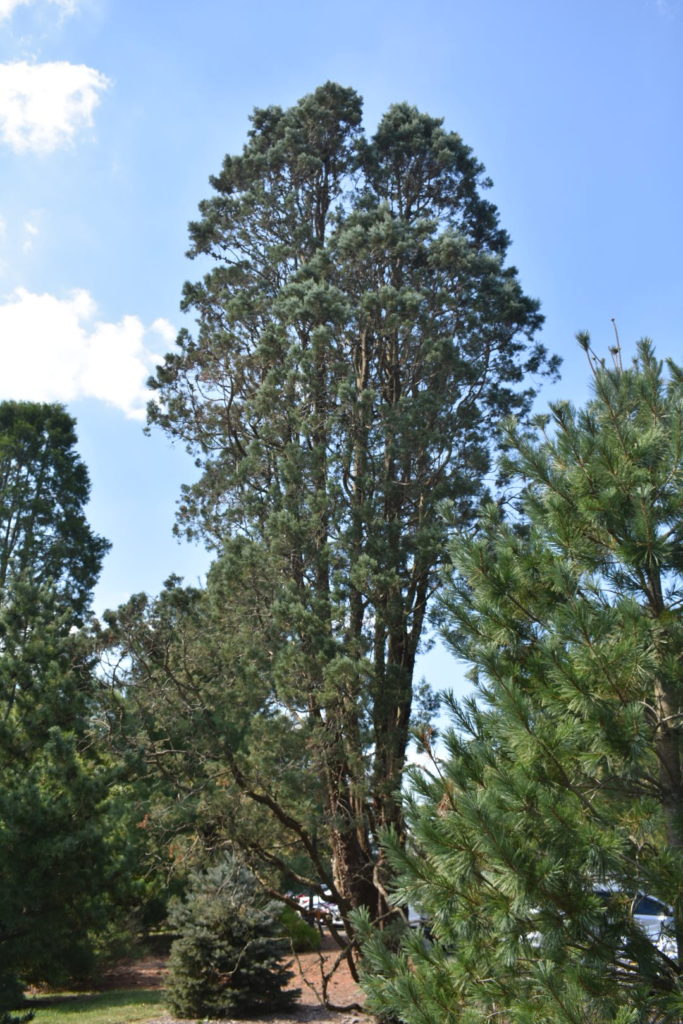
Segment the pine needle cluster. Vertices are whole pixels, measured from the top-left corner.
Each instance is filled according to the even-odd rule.
[[[445,760],[415,777],[411,808],[412,846],[390,843],[390,856],[404,878],[399,897],[420,907],[430,921],[430,937],[411,936],[397,956],[383,949],[379,938],[367,945],[366,983],[375,1006],[412,1024],[500,1019],[513,1024],[593,1024],[681,1019],[683,1000],[680,977],[683,948],[683,786],[681,768],[681,726],[683,710],[683,375],[673,364],[666,375],[648,342],[642,342],[633,367],[609,369],[591,355],[595,396],[582,411],[558,403],[533,437],[509,426],[507,469],[519,482],[517,498],[505,509],[490,507],[475,533],[451,546],[454,571],[443,606],[449,641],[457,655],[471,664],[476,698],[456,705]],[[633,911],[644,893],[667,905],[658,935],[644,931]]]

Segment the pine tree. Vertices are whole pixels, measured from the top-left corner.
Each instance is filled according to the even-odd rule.
[[[105,836],[103,811],[109,777],[93,746],[91,723],[97,687],[91,650],[83,627],[91,595],[108,543],[91,532],[83,512],[89,493],[88,473],[75,451],[74,421],[61,406],[0,402],[0,961],[0,1009],[15,1006],[23,985],[31,981],[55,981],[86,975],[93,961],[92,932],[105,924],[106,900],[103,896],[110,862]]]
[[[61,599],[49,589],[38,589],[29,583],[14,584],[0,610],[0,953],[4,966],[26,982],[59,981],[87,976],[93,962],[92,931],[105,926],[107,909],[106,888],[109,859],[104,831],[104,812],[109,774],[93,749],[90,719],[94,706],[94,664],[86,636],[69,631],[73,621],[61,608]]]
[[[173,577],[156,600],[138,594],[114,613],[106,613],[109,627],[101,642],[112,652],[112,701],[118,727],[115,742],[130,764],[137,764],[141,791],[151,792],[147,824],[167,868],[170,843],[181,874],[186,870],[186,851],[193,846],[203,856],[218,857],[227,845],[238,844],[248,862],[275,888],[312,887],[329,876],[329,849],[323,825],[315,832],[324,812],[323,792],[312,749],[313,732],[304,715],[297,720],[272,698],[269,651],[278,638],[253,628],[253,619],[243,611],[246,588],[233,575],[233,587],[219,593],[184,587]],[[251,602],[260,600],[263,567],[255,561],[250,564]],[[121,648],[129,655],[121,660]]]
[[[418,780],[410,816],[414,848],[403,856],[395,844],[392,855],[403,871],[402,897],[417,903],[430,919],[433,945],[412,937],[397,958],[371,942],[368,961],[382,977],[366,980],[376,1004],[413,1024],[482,1020],[496,1014],[508,1021],[584,1022],[678,1020],[683,1010],[680,976],[683,932],[683,789],[681,781],[683,540],[683,372],[671,362],[666,377],[648,342],[641,343],[633,367],[608,369],[590,353],[588,339],[583,337],[594,373],[594,398],[581,411],[559,402],[538,423],[535,437],[511,427],[506,468],[520,482],[519,496],[504,509],[491,507],[476,531],[450,548],[456,572],[444,603],[449,639],[455,653],[473,665],[476,699],[457,708],[446,760]],[[659,939],[646,936],[632,916],[640,894],[649,894],[672,906],[673,925]]]
[[[221,604],[230,607],[222,632],[235,628],[234,605],[239,606],[243,627],[266,656],[264,707],[278,708],[301,728],[324,793],[323,814],[313,823],[273,793],[272,774],[232,771],[234,785],[292,830],[312,855],[321,834],[332,851],[333,877],[318,877],[331,885],[343,911],[364,904],[380,919],[385,909],[375,840],[381,826],[402,826],[399,793],[411,725],[414,666],[448,531],[439,506],[448,499],[461,523],[468,520],[483,491],[491,444],[502,415],[527,411],[534,389],[525,376],[555,368],[533,336],[542,319],[505,260],[509,241],[484,193],[489,183],[469,148],[438,121],[403,103],[390,108],[371,138],[361,132],[361,100],[354,91],[329,82],[288,110],[274,107],[254,111],[248,142],[240,156],[227,156],[191,230],[191,255],[210,259],[212,265],[201,282],[186,285],[183,306],[198,316],[196,337],[184,330],[152,383],[159,399],[150,406],[150,419],[187,444],[204,471],[198,483],[184,491],[179,528],[203,536],[219,555],[208,585],[219,631]],[[238,704],[255,673],[248,646],[235,659],[225,686],[225,705]],[[140,658],[133,671],[140,687],[150,661]],[[225,766],[241,765],[234,749]]]
[[[246,1017],[291,1010],[300,993],[297,989],[285,988],[294,975],[283,961],[289,951],[289,943],[283,936],[279,904],[266,899],[252,874],[234,857],[229,855],[212,868],[191,874],[186,896],[172,905],[169,915],[170,924],[180,934],[171,949],[168,997],[172,1013],[182,1017]]]
[[[92,591],[99,575],[103,558],[110,546],[109,542],[93,533],[84,514],[90,491],[88,472],[76,451],[75,422],[62,405],[7,401],[0,403],[0,593],[14,581],[23,577],[43,586],[49,583],[62,598],[74,621],[81,620],[89,607]]]

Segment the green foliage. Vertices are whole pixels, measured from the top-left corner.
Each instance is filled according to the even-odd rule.
[[[103,557],[110,545],[91,531],[84,514],[90,488],[87,470],[76,451],[75,422],[60,405],[6,401],[0,404],[0,592],[20,577],[42,585],[50,583],[76,621],[82,619],[90,603],[91,591],[99,575]]]
[[[106,898],[101,897],[109,879],[110,859],[104,834],[104,812],[109,776],[93,747],[92,723],[97,691],[92,654],[83,627],[91,592],[107,543],[90,531],[83,513],[89,490],[87,473],[75,451],[74,421],[58,406],[0,402],[0,753],[0,957],[3,967],[3,989],[15,1006],[22,983],[85,975],[92,964],[92,931],[102,925],[106,915]]]
[[[172,862],[180,875],[219,856],[227,841],[237,838],[250,857],[257,859],[273,884],[279,883],[284,865],[295,870],[287,884],[306,884],[324,867],[327,851],[322,838],[314,847],[304,832],[286,826],[299,816],[314,823],[321,810],[320,782],[312,769],[306,722],[296,723],[269,700],[268,651],[240,612],[241,587],[225,594],[218,603],[205,592],[179,586],[173,578],[157,600],[138,595],[108,618],[110,627],[102,642],[114,648],[112,687],[113,712],[119,724],[118,738],[132,771],[139,773],[141,794],[147,792],[143,831],[165,871]],[[140,668],[133,689],[116,648],[121,643]],[[271,812],[274,801],[284,821]]]
[[[292,952],[297,953],[314,952],[320,949],[321,941],[320,932],[313,926],[307,923],[302,917],[300,913],[290,906],[286,906],[281,910],[280,919],[285,934],[291,944]]]
[[[186,1017],[209,1016],[213,1018],[236,1016],[257,1016],[261,1013],[285,1012],[293,1007],[300,991],[284,988],[294,975],[282,961],[287,954],[289,943],[283,938],[279,906],[265,899],[253,875],[233,857],[227,856],[221,863],[205,871],[191,874],[186,897],[172,904],[169,916],[170,924],[180,935],[171,949],[168,1000],[173,1014]]]
[[[16,583],[0,605],[0,702],[3,708],[0,741],[0,943],[4,964],[12,967],[24,980],[59,981],[69,976],[84,977],[93,962],[90,930],[104,924],[109,860],[104,833],[104,812],[109,776],[91,748],[89,721],[94,689],[93,665],[83,635],[69,632],[69,617],[60,610],[61,602],[50,590],[39,590],[30,584]]]
[[[159,400],[149,406],[150,420],[187,445],[204,471],[196,485],[184,489],[178,528],[205,538],[218,554],[200,610],[212,637],[210,654],[191,650],[197,603],[179,617],[179,633],[160,640],[151,627],[169,600],[119,615],[117,640],[133,657],[130,692],[152,749],[168,743],[163,770],[186,777],[193,755],[180,726],[171,735],[155,723],[159,691],[198,710],[186,727],[204,734],[200,747],[213,750],[230,786],[306,853],[318,883],[330,884],[344,912],[357,904],[385,910],[376,872],[377,834],[384,824],[402,825],[399,792],[412,720],[414,664],[450,528],[439,510],[446,499],[466,523],[480,499],[501,417],[528,410],[535,389],[525,375],[554,371],[554,363],[532,338],[542,319],[506,261],[508,239],[484,193],[490,183],[469,148],[440,122],[403,103],[390,108],[371,137],[361,130],[361,100],[353,90],[329,82],[289,109],[256,109],[242,154],[227,157],[191,229],[191,256],[207,257],[211,264],[202,281],[185,286],[183,307],[199,316],[196,337],[184,330],[152,382]],[[254,838],[232,832],[246,850],[285,872],[290,866],[289,851]],[[228,720],[256,698],[261,703],[246,736]],[[304,762],[298,801],[289,781]],[[161,647],[181,669],[178,676],[164,667]]]
[[[23,989],[10,965],[1,964],[0,969],[0,1024],[27,1024],[34,1016],[33,1011],[15,1012],[18,1008],[24,1006]]]
[[[0,1009],[0,1024],[28,1024],[29,1021],[33,1020],[34,1014],[31,1010],[21,1013],[17,1013]]]
[[[411,809],[412,845],[406,850],[393,840],[390,854],[402,873],[401,897],[419,906],[429,916],[433,944],[413,935],[395,957],[373,940],[367,945],[367,986],[374,1004],[412,1024],[478,1020],[498,1014],[508,1021],[586,1022],[678,1020],[683,1006],[680,978],[683,931],[683,791],[681,770],[683,537],[683,373],[671,363],[667,380],[648,343],[642,343],[633,367],[608,370],[590,353],[596,397],[581,411],[559,402],[532,437],[509,427],[507,465],[521,486],[506,515],[491,507],[474,533],[451,546],[455,573],[444,602],[450,644],[471,665],[478,699],[453,708],[456,726],[447,738],[448,758],[416,778]],[[637,893],[648,893],[673,906],[674,925],[663,944],[645,935],[631,913]],[[600,884],[611,892],[606,905],[595,889]]]

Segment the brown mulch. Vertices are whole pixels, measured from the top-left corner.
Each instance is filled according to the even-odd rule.
[[[370,1024],[371,1019],[355,1009],[342,1009],[337,1012],[327,1009],[322,1002],[321,970],[330,968],[339,951],[331,936],[324,935],[320,952],[300,954],[294,958],[291,968],[295,975],[290,985],[301,990],[301,997],[294,1011],[286,1017],[269,1016],[262,1021],[250,1017],[249,1024],[346,1024]],[[167,970],[166,957],[151,956],[140,959],[122,962],[106,972],[99,988],[106,989],[132,988],[161,989],[165,986]],[[341,1008],[349,1007],[355,1003],[362,1005],[365,996],[352,978],[347,963],[341,962],[328,986],[328,1001]],[[168,1013],[150,1020],[147,1024],[181,1024]]]
[[[124,960],[107,970],[98,982],[97,989],[103,991],[140,988],[151,989],[160,989],[164,987],[167,970],[166,963],[168,958],[159,956],[149,956],[138,959]]]

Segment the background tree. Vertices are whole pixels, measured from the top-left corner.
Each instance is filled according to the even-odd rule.
[[[268,672],[270,659],[262,630],[256,633],[241,604],[245,591],[236,586],[216,605],[212,592],[182,587],[178,578],[171,578],[155,601],[137,594],[114,615],[108,613],[110,628],[104,641],[116,654],[122,644],[135,667],[132,685],[114,698],[118,738],[135,757],[130,763],[148,794],[146,825],[166,870],[174,862],[181,879],[191,867],[205,868],[237,840],[249,862],[259,866],[260,880],[274,889],[315,886],[328,873],[329,851],[324,838],[309,844],[306,829],[297,834],[298,821],[312,829],[322,813],[322,792],[309,748],[312,733],[306,721],[296,722],[274,702]],[[249,577],[257,594],[258,566]],[[124,662],[122,683],[131,682]],[[118,664],[111,666],[116,681]]]
[[[361,102],[355,91],[328,83],[287,111],[275,106],[255,111],[243,154],[227,157],[191,233],[191,255],[209,258],[213,269],[185,288],[183,308],[198,313],[197,338],[184,330],[153,382],[158,400],[150,405],[150,420],[187,444],[204,472],[196,485],[185,489],[178,528],[202,535],[218,554],[210,585],[217,605],[230,593],[267,655],[268,702],[305,728],[309,754],[324,788],[324,823],[332,853],[333,889],[342,909],[366,904],[379,917],[385,909],[376,854],[378,829],[400,821],[399,789],[410,729],[414,665],[438,568],[444,558],[447,528],[438,510],[446,499],[461,523],[472,515],[489,468],[489,449],[501,415],[526,411],[533,393],[524,375],[548,369],[545,350],[530,341],[542,318],[505,261],[508,239],[483,191],[489,184],[471,151],[440,122],[404,104],[392,107],[369,139],[361,131]],[[268,782],[234,773],[235,784],[285,821]],[[253,677],[252,663],[240,655],[223,697],[228,707]],[[299,818],[293,828],[311,847],[315,841],[308,825]],[[257,564],[257,598],[248,573]],[[147,670],[138,660],[135,679]]]
[[[89,717],[93,707],[93,662],[84,637],[68,633],[70,624],[53,593],[18,583],[0,610],[0,686],[2,717],[0,732],[0,943],[4,965],[13,965],[24,981],[60,980],[69,976],[84,976],[92,962],[91,928],[104,923],[107,860],[101,809],[106,797],[107,776],[90,751]]]
[[[648,343],[642,343],[633,367],[608,370],[592,356],[595,396],[581,412],[558,402],[531,438],[512,428],[507,466],[521,482],[522,491],[506,512],[492,507],[474,534],[451,546],[456,575],[446,598],[447,635],[455,652],[474,666],[475,698],[456,710],[455,728],[448,738],[448,758],[418,780],[410,817],[415,848],[406,856],[392,850],[403,871],[403,897],[417,902],[430,918],[435,944],[426,947],[413,937],[397,958],[371,943],[369,962],[384,978],[366,980],[378,1005],[409,1022],[482,1019],[496,1013],[510,1021],[582,1022],[679,1020],[683,1006],[680,981],[683,928],[683,792],[681,786],[683,531],[683,372],[671,363],[667,380]],[[642,892],[673,906],[674,925],[661,942],[652,941],[635,925],[632,908]]]
[[[104,891],[112,880],[112,856],[105,837],[104,812],[109,774],[94,749],[91,725],[97,691],[93,658],[82,626],[107,542],[92,533],[83,515],[89,489],[87,472],[75,451],[74,422],[60,406],[10,402],[0,404],[0,954],[3,966],[0,1005],[11,1005],[24,982],[84,975],[92,962],[93,931],[105,924],[107,903]]]
[[[43,586],[50,583],[69,609],[74,621],[80,621],[87,610],[109,542],[93,533],[84,514],[90,488],[87,470],[76,451],[75,422],[60,405],[7,401],[0,403],[0,591],[4,591],[12,581],[22,577]]]

